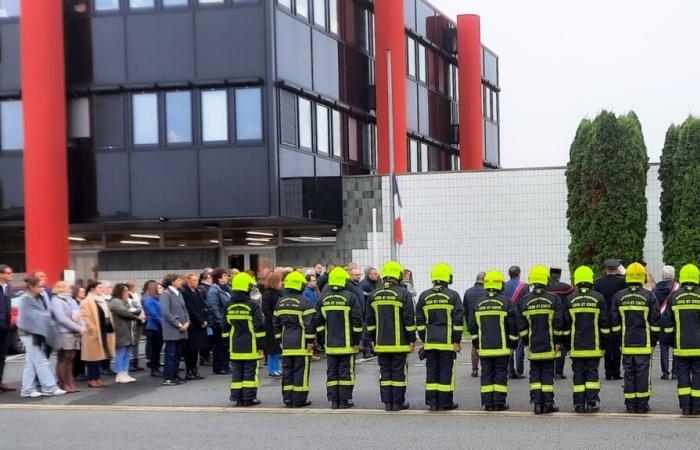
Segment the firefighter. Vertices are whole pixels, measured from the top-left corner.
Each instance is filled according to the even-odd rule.
[[[455,388],[456,364],[456,353],[462,349],[460,344],[464,326],[463,307],[459,294],[448,287],[453,281],[452,270],[450,266],[444,263],[439,263],[432,269],[431,276],[433,287],[425,291],[420,295],[416,308],[416,321],[418,333],[423,345],[426,357],[426,403],[431,411],[458,409],[458,404],[453,402],[453,396]]]
[[[651,381],[650,377],[651,361],[651,356],[656,345],[660,329],[660,315],[658,302],[654,294],[642,287],[646,279],[646,271],[643,265],[635,262],[628,266],[625,277],[627,287],[614,295],[612,304],[611,319],[612,333],[621,333],[624,374],[624,395],[627,413],[646,413],[649,409],[649,401],[651,394]]]
[[[274,312],[272,320],[275,333],[275,338],[280,340],[282,351],[282,390],[284,405],[289,408],[310,406],[311,402],[307,401],[309,390],[309,379],[310,359],[313,349],[316,335],[315,322],[315,315],[316,311],[311,300],[300,294],[306,285],[306,279],[303,274],[295,271],[288,274],[284,280],[284,287],[287,294],[280,299]]]
[[[381,401],[385,404],[385,411],[398,411],[406,409],[410,406],[405,402],[405,396],[407,384],[407,354],[414,351],[416,336],[416,330],[413,301],[411,296],[401,282],[403,275],[403,268],[398,262],[388,261],[382,268],[381,276],[384,284],[371,294],[366,309],[366,323],[375,351],[378,355],[378,362],[380,369],[380,387]]]
[[[565,298],[563,307],[564,331],[564,341],[570,353],[573,376],[573,402],[576,413],[588,413],[598,412],[600,400],[599,395],[600,385],[598,368],[610,333],[606,303],[602,294],[593,291],[594,274],[591,268],[587,266],[580,266],[574,273],[575,290]]]
[[[532,290],[529,294],[519,299],[517,303],[517,312],[518,328],[525,347],[529,347],[530,373],[530,396],[535,414],[547,414],[559,411],[554,401],[554,380],[555,360],[560,357],[560,350],[563,333],[563,318],[561,302],[558,296],[546,291],[549,275],[548,268],[537,264],[530,272],[529,280]]]
[[[261,404],[257,397],[257,389],[259,384],[258,369],[258,362],[262,357],[262,340],[265,336],[265,328],[263,315],[259,305],[250,299],[250,293],[256,284],[255,279],[245,272],[241,272],[234,277],[231,284],[232,292],[231,299],[226,308],[226,321],[223,328],[222,336],[227,339],[230,354],[232,379],[230,386],[230,399],[237,406],[249,406]]]
[[[482,370],[481,375],[481,405],[487,411],[503,411],[509,408],[506,402],[509,359],[513,349],[517,347],[519,340],[514,307],[508,298],[502,294],[504,281],[504,275],[498,271],[491,271],[485,274],[484,283],[485,291],[475,302],[469,312],[468,323],[468,329],[474,346],[477,350],[481,361]]]
[[[683,415],[700,415],[700,272],[699,268],[691,263],[682,267],[679,277],[681,288],[674,293],[669,302],[665,316],[664,333],[670,345],[674,347],[674,362],[677,369],[678,391],[679,404]]]
[[[343,267],[335,267],[329,274],[327,285],[327,289],[317,307],[318,332],[320,340],[324,341],[327,358],[327,396],[333,409],[346,409],[354,406],[351,401],[355,379],[355,361],[354,356],[358,350],[363,329],[362,324],[362,308],[357,302],[355,295],[346,288],[350,279],[349,273]]]

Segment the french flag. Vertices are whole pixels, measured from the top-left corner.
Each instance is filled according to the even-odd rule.
[[[660,306],[660,313],[663,314],[667,308],[668,302],[672,294],[680,288],[680,284],[679,284],[675,282],[674,283],[672,287],[671,294],[664,300]]]
[[[394,222],[394,228],[395,244],[399,246],[403,245],[402,221],[401,216],[402,204],[397,181],[396,176],[392,174],[392,178],[394,197],[394,215],[395,213]]]

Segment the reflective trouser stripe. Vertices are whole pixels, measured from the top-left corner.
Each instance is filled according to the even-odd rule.
[[[384,387],[388,386],[399,387],[407,387],[407,382],[405,381],[400,381],[387,380],[383,381],[380,381],[380,386]]]
[[[230,389],[239,389],[250,388],[254,388],[258,387],[258,383],[257,380],[252,381],[230,382]]]
[[[542,392],[550,393],[554,392],[554,386],[552,385],[544,385],[544,383],[541,387]]]
[[[494,384],[493,386],[495,392],[506,393],[508,392],[508,388],[507,385],[502,385]]]
[[[573,392],[576,393],[582,393],[586,391],[586,386],[585,384],[583,385],[573,385]]]
[[[481,393],[489,393],[494,392],[495,388],[494,389],[494,385],[483,385],[485,386],[481,386]]]
[[[646,391],[648,392],[634,393],[625,393],[624,396],[625,399],[642,398],[647,398],[651,396],[651,391]]]
[[[600,382],[586,382],[585,384],[585,388],[589,390],[596,389],[600,389],[601,387],[601,386]]]
[[[692,390],[691,387],[685,387],[683,388],[679,388],[678,387],[677,392],[679,396],[686,395],[691,395]]]
[[[695,390],[694,388],[691,392],[692,397],[700,397],[700,390]]]
[[[538,382],[534,383],[530,383],[529,388],[531,390],[541,390],[542,388],[542,384]]]
[[[429,383],[427,384],[426,385],[426,390],[429,391],[450,392],[453,390],[452,385],[448,385],[436,383]]]

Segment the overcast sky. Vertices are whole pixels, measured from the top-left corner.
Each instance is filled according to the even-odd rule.
[[[553,166],[566,164],[570,145],[578,124],[583,117],[593,117],[604,108],[621,114],[633,109],[640,118],[650,159],[653,163],[658,161],[666,130],[670,124],[682,122],[689,114],[700,115],[700,2],[693,0],[588,0],[584,2],[545,0],[432,0],[433,4],[454,19],[457,14],[472,13],[481,15],[482,42],[500,56],[501,116],[501,150],[503,167]]]

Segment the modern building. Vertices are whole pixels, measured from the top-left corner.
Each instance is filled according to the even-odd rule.
[[[394,167],[397,173],[499,168],[499,89],[497,56],[480,42],[479,17],[466,14],[454,22],[424,0],[0,0],[0,234],[0,261],[13,264],[18,271],[42,268],[54,279],[67,267],[75,268],[79,277],[130,269],[163,271],[217,264],[255,270],[300,247],[334,243],[344,222],[343,177],[388,172],[392,142]]]

